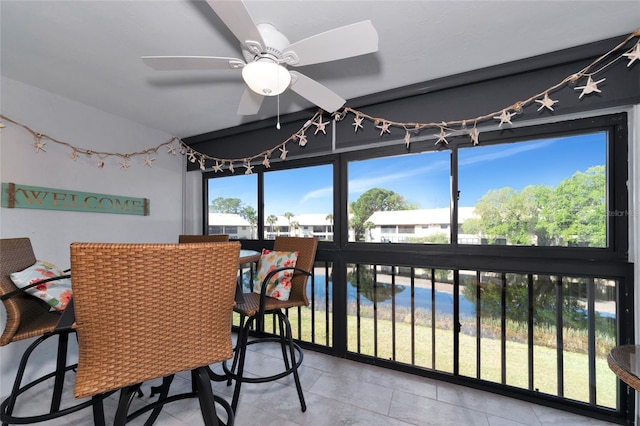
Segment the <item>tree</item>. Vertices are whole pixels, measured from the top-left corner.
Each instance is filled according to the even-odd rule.
[[[273,232],[274,228],[274,224],[277,223],[278,218],[277,217],[276,215],[269,215],[266,219],[267,224],[271,225],[270,226],[271,231]]]
[[[244,206],[241,199],[237,198],[228,198],[218,197],[211,201],[209,208],[210,212],[222,213],[239,214]]]
[[[373,302],[381,303],[391,299],[395,293],[397,294],[405,290],[405,286],[399,285],[394,285],[387,283],[379,282],[374,279],[374,271],[376,267],[374,265],[362,266],[358,267],[347,273],[347,280],[350,285],[358,289],[361,296]]]
[[[598,247],[606,247],[606,173],[605,166],[595,166],[590,168],[585,172],[576,172],[571,178],[563,180],[555,189],[551,203],[553,207],[553,219],[549,225],[549,233],[559,240],[561,244],[576,245],[586,245]]]
[[[257,236],[254,233],[255,227],[257,224],[257,212],[253,207],[249,206],[245,206],[242,210],[240,214],[243,217],[250,223],[251,229],[251,237],[254,238]]]
[[[294,215],[292,212],[286,212],[282,215],[287,219],[289,227],[289,235],[292,235],[291,230],[291,218],[295,216]]]
[[[240,198],[230,198],[218,197],[213,200],[209,206],[209,211],[217,213],[237,214],[249,222],[251,229],[251,236],[254,237],[254,228],[257,224],[257,211],[252,207],[243,203]]]
[[[300,225],[298,221],[291,221],[290,224],[290,229],[297,231],[300,227]],[[297,232],[291,232],[290,235],[294,235],[295,233],[297,236]]]
[[[374,212],[379,211],[391,211],[417,209],[417,207],[408,203],[402,195],[398,194],[391,190],[380,188],[372,188],[365,192],[356,201],[349,203],[350,211],[352,215],[350,225],[354,230],[356,240],[362,240],[365,234],[365,223]]]
[[[475,209],[478,219],[468,219],[463,226],[464,233],[478,233],[493,243],[497,238],[506,238],[509,244],[527,245],[532,244],[541,246],[554,245],[586,245],[600,247],[606,246],[606,175],[604,166],[595,166],[584,172],[577,172],[569,178],[563,180],[555,188],[542,185],[527,186],[519,192],[511,187],[489,190],[476,204]]]

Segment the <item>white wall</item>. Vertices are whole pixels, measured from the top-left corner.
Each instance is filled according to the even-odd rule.
[[[200,170],[186,172],[185,181],[184,223],[183,232],[185,234],[201,234],[203,230],[203,202],[202,173]]]
[[[0,238],[30,237],[37,258],[50,261],[63,268],[69,267],[69,244],[74,241],[129,242],[176,242],[183,225],[183,188],[184,184],[183,159],[181,155],[171,156],[164,147],[157,152],[152,167],[144,166],[142,157],[131,158],[129,169],[120,169],[120,159],[108,158],[103,169],[97,167],[98,157],[70,159],[71,149],[44,140],[46,152],[36,152],[32,135],[21,127],[5,122],[6,128],[0,129],[0,181],[20,184],[150,199],[150,216],[0,208]],[[28,126],[33,130],[79,147],[93,150],[126,153],[154,147],[170,139],[170,135],[41,90],[6,78],[2,78],[0,111],[4,115]],[[0,348],[0,395],[9,394],[19,359],[29,341],[16,342]],[[50,344],[34,353],[34,366],[55,357],[55,346]],[[7,312],[0,307],[0,329],[4,329]]]
[[[630,240],[629,261],[634,263],[634,311],[635,341],[637,345],[640,340],[640,184],[638,183],[640,179],[640,105],[635,105],[629,116],[630,126],[630,141],[629,146],[630,152],[629,156],[630,160],[629,169],[629,187],[630,235]],[[635,412],[636,416],[636,424],[640,424],[640,393],[636,392]]]

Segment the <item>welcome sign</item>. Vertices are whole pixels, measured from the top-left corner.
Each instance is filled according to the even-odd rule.
[[[74,191],[23,185],[12,183],[2,183],[2,207],[74,211],[138,215],[148,216],[150,209],[148,198],[135,198],[103,194]]]

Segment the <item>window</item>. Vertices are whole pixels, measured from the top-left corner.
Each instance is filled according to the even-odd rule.
[[[403,236],[402,242],[413,243],[434,243],[449,242],[450,234],[431,229],[433,224],[450,223],[450,152],[441,151],[354,161],[348,162],[348,187],[349,241],[384,242],[397,242],[381,235],[392,233],[412,234]]]
[[[459,233],[465,235],[466,239],[480,237],[484,244],[498,244],[533,246],[607,247],[607,132],[600,131],[563,137],[533,140],[515,143],[466,148],[459,151],[459,216],[460,220]]]
[[[257,174],[243,175],[211,178],[207,180],[208,217],[206,218],[210,234],[225,233],[234,234],[234,238],[247,239],[255,239],[257,235]],[[237,232],[239,227],[242,232]]]
[[[324,240],[333,240],[333,232],[315,232],[319,228],[331,227],[333,223],[333,165],[318,165],[320,166],[306,167],[268,172],[264,173],[264,207],[265,226],[264,239],[273,239],[278,235],[302,236],[316,236]]]

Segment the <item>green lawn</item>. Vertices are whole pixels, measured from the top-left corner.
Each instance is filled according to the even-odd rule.
[[[388,319],[377,319],[377,336],[374,336],[374,318],[361,315],[360,324],[360,350],[358,350],[358,339],[357,316],[348,315],[348,351],[389,359],[423,368],[432,369],[433,356],[432,347],[432,328],[426,324],[417,324],[414,328],[415,353],[413,363],[411,357],[411,325],[408,319],[395,322],[395,359],[393,355],[392,321]],[[564,398],[589,403],[588,357],[586,353],[564,350]],[[533,388],[544,394],[558,395],[557,382],[557,356],[555,348],[535,344],[533,353],[534,365]],[[506,340],[506,375],[505,384],[529,390],[527,344],[512,340]],[[604,354],[596,356],[596,404],[605,407],[616,408],[616,399],[617,378],[609,368]],[[499,339],[483,337],[480,343],[481,369],[479,379],[501,383],[501,343]],[[437,322],[435,333],[435,370],[453,373],[453,329],[446,320]],[[460,352],[459,375],[478,378],[476,367],[476,337],[460,332]],[[315,311],[315,343],[324,345],[326,335],[325,311]],[[301,340],[312,342],[311,308],[302,308]],[[298,336],[298,311],[292,308],[288,314],[294,331],[294,336]],[[374,337],[377,337],[377,354],[374,346]],[[331,330],[329,330],[329,344],[331,344]],[[329,322],[330,328],[332,319],[329,311]]]

